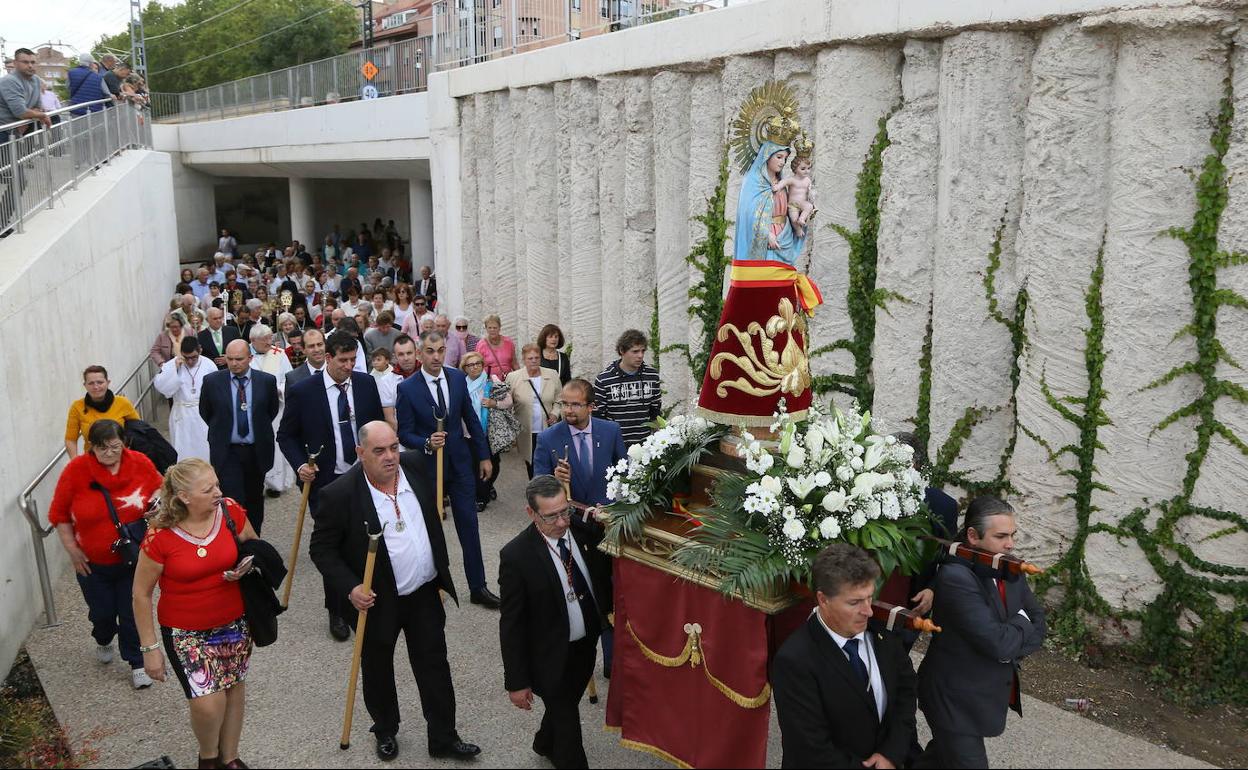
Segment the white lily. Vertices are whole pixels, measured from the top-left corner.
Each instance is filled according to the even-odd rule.
[[[863,461],[864,470],[870,471],[876,468],[885,457],[885,445],[880,442],[871,442],[866,451]]]
[[[775,476],[765,475],[759,480],[758,484],[769,493],[774,496],[779,496],[783,490],[783,486],[781,480]]]
[[[852,491],[851,496],[855,498],[864,498],[870,496],[873,491],[877,488],[894,484],[895,480],[892,474],[885,473],[885,474],[869,472],[864,472],[855,479]]]
[[[804,500],[816,486],[814,475],[803,475],[786,479],[787,485],[799,501]]]
[[[820,455],[824,445],[824,437],[821,428],[817,425],[812,425],[809,429],[806,435],[806,447],[812,456],[817,457]]]

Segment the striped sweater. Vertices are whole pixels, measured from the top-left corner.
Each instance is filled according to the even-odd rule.
[[[621,369],[617,359],[595,378],[595,417],[615,421],[620,425],[624,443],[629,446],[640,443],[648,437],[652,430],[646,425],[660,415],[661,408],[661,383],[658,371],[644,362],[636,373],[629,375]]]

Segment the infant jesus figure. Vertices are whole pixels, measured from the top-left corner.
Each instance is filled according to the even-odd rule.
[[[788,215],[796,237],[800,238],[805,237],[807,224],[816,210],[813,203],[814,195],[810,173],[813,163],[809,156],[799,154],[794,156],[791,166],[792,174],[778,182],[772,188],[773,193],[787,190],[788,198]]]

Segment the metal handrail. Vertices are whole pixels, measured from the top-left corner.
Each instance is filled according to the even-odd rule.
[[[46,112],[45,115],[50,118],[64,113],[82,109],[86,109],[96,105],[100,105],[113,102],[113,98],[104,98],[94,101],[65,106]],[[0,125],[0,132],[14,129],[28,123],[41,123],[42,118],[27,118],[6,124]]]
[[[44,467],[23,489],[18,498],[18,506],[30,526],[37,568],[44,605],[45,628],[55,626],[59,623],[44,541],[56,529],[52,525],[42,526],[37,502],[33,496],[35,491],[68,453],[67,448],[63,446]],[[133,403],[138,410],[146,397],[154,392],[154,362],[146,355],[143,360],[117,389],[117,393],[121,393],[145,371],[149,372],[148,381],[139,391]],[[149,401],[148,418],[155,414],[156,402],[153,396]]]

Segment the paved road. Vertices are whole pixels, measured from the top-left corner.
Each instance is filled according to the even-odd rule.
[[[353,746],[346,752],[338,749],[351,644],[331,641],[321,606],[321,583],[305,551],[311,522],[304,532],[305,550],[299,562],[291,609],[282,618],[279,644],[255,651],[248,680],[247,715],[241,754],[252,767],[383,767],[375,757],[362,697],[357,697]],[[178,767],[192,767],[197,753],[180,688],[173,680],[141,692],[132,691],[124,664],[99,665],[94,659],[85,608],[72,575],[64,575],[56,584],[63,625],[33,632],[26,645],[59,718],[77,743],[86,737],[99,752],[97,767],[129,767],[167,754]],[[550,766],[529,749],[541,712],[522,712],[511,707],[502,688],[502,669],[497,640],[497,614],[466,603],[461,607],[448,606],[448,640],[462,737],[483,747],[480,766],[538,768]],[[1012,715],[1005,736],[988,742],[993,767],[1212,767],[1199,761],[1115,731],[1074,714],[1027,697],[1025,720]],[[482,539],[492,585],[497,574],[498,550],[528,522],[522,508],[523,465],[513,453],[504,456],[499,500],[481,516]],[[396,658],[400,699],[405,711],[397,766],[458,766],[428,758],[417,692],[400,645]],[[605,698],[597,705],[582,704],[586,749],[591,765],[599,767],[668,767],[654,757],[619,747],[616,735],[601,730]],[[292,490],[267,506],[265,536],[287,554],[299,498]],[[454,528],[446,525],[453,577],[466,595]],[[779,735],[773,717],[767,765],[780,766]],[[923,742],[928,737],[919,715]]]

